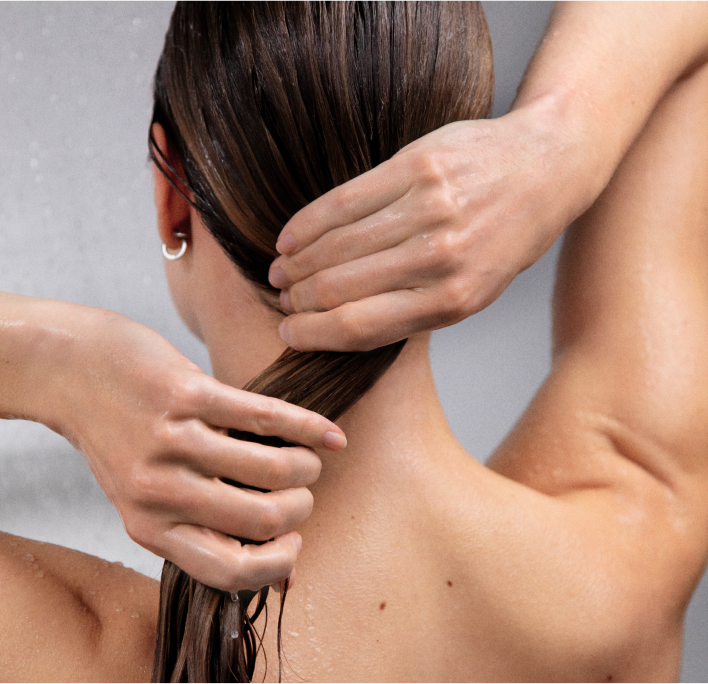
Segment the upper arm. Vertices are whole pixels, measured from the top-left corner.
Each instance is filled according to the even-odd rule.
[[[148,679],[154,647],[157,590],[154,582],[122,567],[76,551],[0,533],[0,678],[4,681],[136,681]]]
[[[588,520],[606,519],[600,551],[631,568],[652,562],[655,572],[644,574],[680,613],[699,575],[708,547],[708,496],[708,243],[708,68],[704,68],[669,92],[596,205],[569,230],[560,259],[554,305],[554,355],[552,372],[518,424],[488,463],[494,470],[542,492],[585,507]]]

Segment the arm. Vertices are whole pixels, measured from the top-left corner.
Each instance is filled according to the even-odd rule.
[[[285,320],[280,333],[296,349],[362,350],[388,343],[422,330],[444,327],[463,319],[490,304],[520,271],[537,261],[567,225],[591,205],[608,181],[660,98],[677,79],[706,61],[708,54],[708,7],[703,3],[568,3],[555,10],[545,37],[527,71],[512,112],[496,120],[459,122],[442,128],[409,145],[389,161],[330,192],[296,214],[284,228],[278,244],[282,256],[273,263],[271,284],[283,289],[283,308],[296,313]],[[397,244],[379,245],[378,235],[397,235]]]
[[[154,656],[156,624],[159,594],[159,583],[127,568],[66,548],[0,533],[0,632],[3,654],[0,660],[0,677],[4,681],[24,682],[53,681],[73,682],[84,681],[148,681]]]
[[[560,2],[555,6],[542,41],[526,71],[511,111],[520,112],[538,105],[552,112],[550,122],[565,139],[565,151],[578,158],[579,171],[590,172],[583,183],[572,186],[568,203],[572,205],[571,215],[574,219],[591,204],[605,186],[658,103],[673,84],[708,60],[708,8],[701,4],[686,2],[670,3]]]
[[[708,300],[708,69],[704,67],[667,96],[593,208],[578,221],[567,237],[559,267],[554,316],[554,356],[552,373],[515,429],[490,460],[491,469],[549,496],[533,499],[526,519],[542,520],[544,539],[575,529],[579,546],[572,546],[576,569],[593,604],[584,606],[601,626],[594,634],[619,634],[625,646],[624,662],[638,678],[677,675],[650,669],[671,639],[678,644],[684,608],[700,576],[708,551],[707,505],[708,477]],[[573,567],[573,558],[565,558],[565,567]]]
[[[340,429],[322,417],[282,402],[228,387],[207,376],[154,331],[112,312],[56,301],[0,293],[0,418],[16,417],[40,422],[66,437],[85,455],[101,487],[120,513],[129,535],[144,547],[172,561],[203,582],[226,590],[267,584],[287,577],[298,553],[299,537],[293,530],[311,511],[311,496],[305,487],[317,479],[321,465],[315,452],[303,447],[279,449],[234,440],[225,434],[227,428],[274,435],[308,447],[340,448],[346,444]],[[273,491],[267,494],[242,490],[223,483],[221,477]],[[242,546],[228,535],[260,540],[276,539],[262,546]]]
[[[455,470],[440,467],[435,502],[442,510],[436,534],[446,541],[435,552],[464,567],[470,632],[488,638],[520,668],[506,679],[585,681],[668,681],[679,674],[683,613],[708,556],[708,356],[708,190],[708,68],[703,68],[667,94],[596,204],[569,230],[560,261],[554,305],[554,353],[551,373],[512,432],[489,460],[487,470],[467,457]],[[482,595],[491,615],[486,624],[477,609]]]

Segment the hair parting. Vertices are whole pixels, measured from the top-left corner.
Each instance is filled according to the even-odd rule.
[[[277,253],[274,245],[283,226],[297,211],[331,189],[389,159],[404,146],[447,123],[490,115],[493,89],[491,41],[479,3],[393,2],[189,2],[176,4],[155,75],[152,124],[163,126],[170,150],[159,150],[150,129],[150,158],[174,186],[199,212],[201,219],[239,271],[274,309],[279,293],[268,283],[268,270]],[[170,562],[164,562],[153,681],[252,682],[265,631],[257,632],[255,622],[267,612],[267,587],[257,592],[240,591],[234,596],[199,583]],[[354,405],[392,365],[407,341],[403,340],[366,353],[315,352],[305,353],[289,349],[243,389],[279,398],[336,420]],[[280,602],[277,641],[280,680],[283,675],[281,628],[288,583],[286,579]],[[273,446],[286,446],[283,440],[230,430],[230,436]]]

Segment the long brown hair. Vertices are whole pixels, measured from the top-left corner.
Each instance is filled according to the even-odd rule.
[[[489,116],[493,87],[491,44],[483,11],[478,3],[278,2],[240,3],[179,3],[174,10],[155,78],[153,123],[161,123],[184,171],[183,185],[205,224],[243,275],[257,287],[266,302],[276,303],[278,294],[268,283],[268,267],[277,255],[275,244],[282,227],[298,210],[329,190],[387,160],[408,143],[452,121]],[[163,571],[157,643],[152,681],[251,681],[259,641],[252,624],[265,605],[266,590],[231,595],[200,584],[166,560]],[[391,365],[405,344],[405,340],[366,353],[300,352],[289,349],[244,389],[287,400],[335,420],[351,407]],[[152,160],[171,178],[175,172],[150,137]],[[239,437],[282,446],[280,441],[233,433]]]

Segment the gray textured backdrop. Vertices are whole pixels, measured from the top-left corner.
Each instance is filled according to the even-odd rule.
[[[190,336],[173,311],[165,285],[152,205],[145,141],[150,109],[150,83],[171,9],[168,3],[4,3],[0,3],[0,290],[61,299],[113,309],[154,328],[207,371],[208,359],[203,346]],[[556,248],[534,267],[523,274],[491,308],[463,323],[435,334],[433,342],[434,370],[442,400],[456,435],[470,452],[484,460],[513,424],[549,370],[549,305]],[[41,426],[27,422],[0,422],[0,529],[72,547],[124,563],[155,577],[160,572],[160,560],[132,543],[123,530],[120,520],[97,486],[81,456],[58,436]],[[550,3],[485,3],[494,45],[497,80],[495,117],[508,110],[526,63],[544,28]],[[683,676],[684,681],[700,681],[708,678],[708,588],[701,587],[689,610]]]

